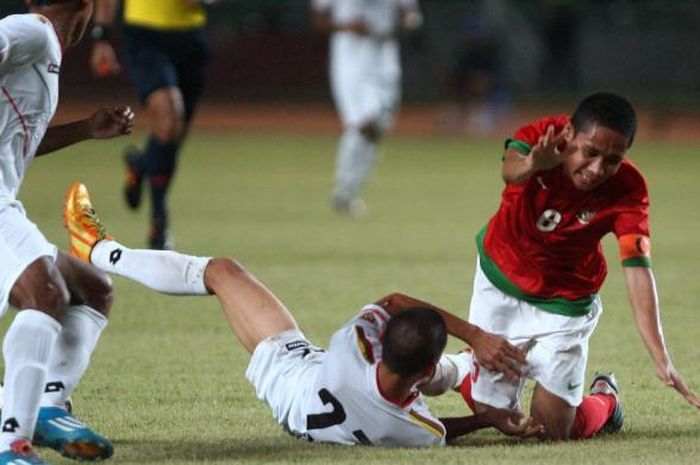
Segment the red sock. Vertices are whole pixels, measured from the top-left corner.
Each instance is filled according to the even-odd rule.
[[[586,439],[592,437],[599,431],[600,431],[612,414],[616,406],[616,400],[613,395],[605,394],[595,394],[591,396],[584,397],[583,402],[577,407],[575,421],[571,433],[571,439]]]
[[[474,401],[472,395],[472,383],[471,376],[465,376],[465,377],[460,387],[460,392],[464,400],[473,413],[475,412],[475,408]]]

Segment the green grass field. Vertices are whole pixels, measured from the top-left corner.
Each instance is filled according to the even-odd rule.
[[[333,331],[364,304],[395,289],[418,296],[465,316],[471,291],[475,251],[473,236],[497,207],[501,185],[499,173],[501,141],[471,141],[453,138],[389,138],[378,168],[366,191],[370,214],[360,222],[334,215],[327,201],[334,161],[335,137],[263,134],[219,135],[199,133],[188,142],[171,198],[177,249],[189,254],[236,256],[284,299],[312,340],[324,347]],[[627,464],[654,463],[695,464],[700,453],[700,414],[657,380],[648,356],[636,332],[626,298],[615,242],[605,242],[611,274],[603,290],[605,313],[591,343],[588,375],[600,369],[616,371],[622,390],[627,420],[622,435],[563,445],[510,441],[492,431],[482,431],[442,450],[386,450],[310,444],[291,438],[275,424],[266,406],[258,401],[243,375],[248,358],[229,330],[213,298],[175,298],[156,294],[120,278],[115,278],[116,300],[110,325],[103,336],[87,374],[74,397],[77,415],[114,440],[117,449],[111,463],[215,463],[394,464],[398,463],[503,464]],[[700,390],[697,311],[700,214],[698,210],[700,161],[694,147],[640,142],[630,155],[647,175],[651,185],[654,261],[662,303],[665,334],[676,365],[691,385]],[[145,244],[146,211],[128,212],[121,202],[122,166],[120,152],[125,142],[91,142],[33,163],[21,194],[31,217],[55,244],[66,247],[60,214],[63,191],[74,178],[89,185],[97,211],[112,233],[126,245],[141,246]],[[468,411],[457,394],[430,401],[437,414],[452,415]],[[47,450],[46,457],[58,463],[70,463]],[[450,350],[458,350],[459,344],[452,340]]]

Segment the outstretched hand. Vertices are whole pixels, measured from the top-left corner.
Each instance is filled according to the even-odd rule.
[[[119,105],[112,107],[107,107],[101,108],[88,118],[88,124],[91,137],[97,139],[106,139],[128,134],[130,134],[133,128],[135,115],[131,108],[126,105]]]
[[[665,383],[669,387],[674,389],[687,400],[686,401],[696,408],[700,410],[700,398],[694,393],[690,389],[686,384],[683,378],[671,363],[663,367],[657,367],[657,375],[661,381]]]
[[[477,334],[470,342],[470,344],[480,365],[492,371],[497,371],[502,373],[510,379],[515,380],[521,376],[521,366],[526,364],[526,356],[524,351],[512,345],[503,337],[481,330]]]
[[[533,171],[540,171],[547,170],[557,166],[563,162],[564,156],[558,148],[564,141],[566,131],[562,130],[557,134],[555,134],[555,126],[549,125],[544,135],[541,136],[536,144],[532,148],[530,154],[532,161]]]
[[[528,438],[538,436],[544,435],[544,426],[538,423],[530,417],[525,418],[525,416],[521,411],[502,409],[490,409],[483,413],[489,424],[508,436],[515,436],[523,438]]]

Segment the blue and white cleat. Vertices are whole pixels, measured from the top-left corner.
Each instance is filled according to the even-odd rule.
[[[590,387],[590,394],[604,394],[613,396],[616,401],[616,405],[612,414],[598,434],[609,434],[619,432],[622,428],[624,420],[623,408],[619,396],[619,390],[614,373],[596,373],[594,378]]]
[[[52,448],[64,456],[72,459],[89,461],[102,460],[111,457],[114,451],[113,445],[108,439],[94,432],[64,409],[56,407],[42,407],[39,411],[33,442],[35,445]]]
[[[10,449],[4,452],[0,453],[0,465],[49,465],[49,463],[40,458],[33,449],[32,445],[28,440],[22,439],[18,439],[11,443]]]

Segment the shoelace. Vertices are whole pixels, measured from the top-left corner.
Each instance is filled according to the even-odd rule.
[[[99,219],[94,209],[90,207],[84,207],[82,212],[84,217],[91,223],[96,230],[98,235],[97,239],[100,240],[104,239],[107,234],[106,229]]]

